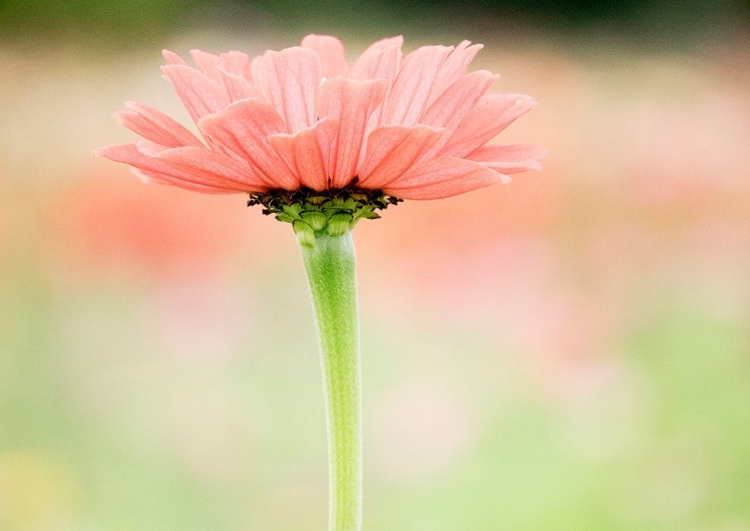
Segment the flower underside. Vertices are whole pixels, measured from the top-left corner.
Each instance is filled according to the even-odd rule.
[[[328,189],[321,192],[304,187],[293,191],[281,189],[249,194],[248,206],[263,205],[263,215],[274,215],[278,221],[291,223],[300,244],[313,246],[319,236],[340,236],[353,229],[359,219],[377,219],[381,216],[375,211],[385,209],[390,205],[395,205],[403,200],[389,195],[378,189],[364,189],[351,185],[341,189]]]

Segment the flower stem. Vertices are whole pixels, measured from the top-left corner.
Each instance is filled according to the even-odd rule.
[[[323,373],[328,434],[329,472],[329,531],[359,531],[361,526],[362,496],[361,380],[360,373],[358,317],[354,247],[350,231],[340,236],[318,236],[312,246],[299,240],[313,303]]]

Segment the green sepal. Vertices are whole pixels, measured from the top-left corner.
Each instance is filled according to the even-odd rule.
[[[309,225],[304,221],[299,220],[291,222],[297,239],[300,245],[310,246],[314,246],[316,241],[316,236],[315,232],[310,225]]]
[[[326,230],[329,236],[341,236],[353,228],[354,217],[348,213],[343,211],[333,215],[329,218]]]
[[[340,236],[353,229],[360,219],[377,219],[381,217],[375,210],[382,210],[401,201],[401,199],[387,195],[381,190],[373,190],[353,188],[335,189],[316,191],[306,188],[293,191],[285,190],[273,190],[266,193],[251,193],[248,206],[259,204],[264,205],[263,214],[275,216],[277,220],[292,224],[300,244],[310,246],[315,244],[316,239],[324,236],[331,237]]]
[[[327,215],[318,210],[310,210],[301,213],[301,217],[313,230],[317,231],[321,231],[325,228],[328,221]]]

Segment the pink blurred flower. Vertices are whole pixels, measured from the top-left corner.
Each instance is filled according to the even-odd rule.
[[[352,65],[346,59],[343,44],[332,36],[307,35],[299,47],[267,52],[252,59],[236,51],[215,55],[196,50],[190,52],[199,70],[191,68],[173,52],[163,52],[168,64],[162,67],[198,128],[203,140],[165,114],[140,103],[126,102],[126,110],[116,114],[120,123],[147,139],[135,143],[103,147],[93,154],[131,165],[142,179],[208,193],[250,193],[307,188],[317,191],[353,187],[383,190],[385,194],[408,199],[432,199],[451,196],[510,179],[507,174],[540,169],[539,159],[547,153],[536,145],[486,145],[501,131],[536,104],[532,97],[516,94],[485,94],[498,75],[482,69],[466,74],[467,67],[481,47],[465,41],[455,47],[425,46],[403,56],[401,36],[374,42]]]
[[[108,278],[119,268],[162,279],[172,278],[177,272],[199,276],[224,270],[227,257],[249,251],[236,243],[252,227],[253,221],[240,210],[223,207],[232,198],[214,197],[216,207],[209,209],[205,206],[206,198],[191,194],[181,194],[177,197],[170,197],[169,190],[154,187],[146,191],[136,182],[119,180],[110,172],[104,172],[104,178],[94,179],[90,175],[75,186],[40,201],[39,216],[44,236],[44,251],[50,253],[48,258],[54,266],[49,271],[56,282],[81,281],[88,284],[100,273]],[[251,231],[261,240],[277,235],[272,224],[266,231]],[[255,254],[248,265],[262,267],[263,258]]]

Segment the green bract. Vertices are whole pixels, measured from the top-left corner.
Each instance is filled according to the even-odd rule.
[[[340,236],[351,230],[360,219],[376,219],[381,217],[376,211],[398,203],[401,199],[387,195],[380,190],[369,190],[353,188],[330,190],[319,192],[306,188],[302,188],[294,191],[274,190],[264,193],[251,193],[248,206],[260,204],[264,206],[263,214],[274,215],[280,221],[291,223],[300,244],[310,246],[314,245],[317,238],[324,236]]]

